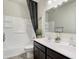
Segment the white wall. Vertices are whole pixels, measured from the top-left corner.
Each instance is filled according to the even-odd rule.
[[[28,12],[26,0],[3,0],[3,12],[4,10],[3,14],[9,16],[22,17],[23,18],[28,17]]]
[[[71,2],[61,6],[62,7],[57,7],[59,8],[49,10],[48,15],[48,21],[51,21],[49,22],[54,21],[55,21],[55,27],[64,27],[64,32],[67,33],[76,33],[76,2],[74,1],[75,2]],[[51,28],[51,30],[52,30],[52,29]]]

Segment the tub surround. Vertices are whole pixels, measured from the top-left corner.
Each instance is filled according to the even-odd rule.
[[[60,43],[56,43],[52,40],[48,40],[47,38],[41,38],[37,39],[34,39],[34,41],[40,43],[40,44],[45,46],[52,50],[53,50],[67,57],[71,59],[76,59],[76,48],[73,46],[71,46],[67,44],[63,43],[64,44]]]
[[[10,16],[4,16],[4,21],[3,19],[4,24],[3,29],[4,27],[5,39],[5,40],[3,44],[3,56],[4,54],[3,58],[5,59],[19,55],[23,53],[25,53],[24,48],[26,48],[26,46],[28,50],[30,47],[29,45],[32,45],[33,47],[33,39],[32,41],[33,37],[36,37],[31,23],[31,20],[27,18],[23,18]],[[18,21],[19,21],[19,22],[18,23]]]

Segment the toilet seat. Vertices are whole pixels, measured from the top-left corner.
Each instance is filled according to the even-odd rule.
[[[34,50],[33,49],[33,45],[28,45],[23,49],[26,51]]]
[[[29,45],[24,48],[26,55],[27,58],[33,57],[33,53],[32,55],[33,49],[33,45]]]

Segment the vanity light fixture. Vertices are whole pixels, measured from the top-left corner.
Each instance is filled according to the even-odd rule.
[[[48,4],[51,4],[52,2],[52,0],[48,0]]]
[[[55,5],[54,8],[57,8],[58,6],[59,5]]]
[[[58,5],[62,5],[63,3],[63,1],[61,1],[63,0],[59,1]]]
[[[64,0],[64,2],[67,2],[69,0]]]
[[[54,2],[58,0],[53,0]]]
[[[51,3],[55,9],[56,7],[57,9],[58,5],[62,5],[64,3],[62,2],[67,2],[69,0],[48,0],[48,4],[50,7]],[[56,5],[53,5],[54,4]]]
[[[63,3],[64,2],[60,2],[59,4],[58,2],[58,5],[62,5]]]
[[[55,2],[58,0],[49,0],[48,0],[48,4],[51,4],[53,2],[51,1]]]

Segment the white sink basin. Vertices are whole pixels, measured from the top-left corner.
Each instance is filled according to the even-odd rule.
[[[61,45],[68,46],[77,47],[75,45],[68,42],[61,42],[61,41],[57,43],[57,41],[56,43],[53,39],[47,40],[49,39],[45,39],[44,42],[48,42],[48,44],[52,44]]]

